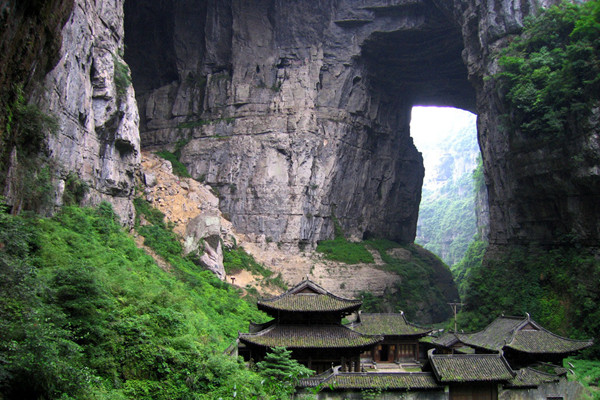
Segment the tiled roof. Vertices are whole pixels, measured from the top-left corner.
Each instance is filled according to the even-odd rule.
[[[516,371],[516,375],[512,380],[508,382],[507,387],[535,387],[543,383],[551,382],[555,382],[559,380],[559,376],[552,374],[542,372],[536,370],[532,368],[524,368]]]
[[[419,339],[420,343],[428,343],[438,348],[451,349],[455,353],[467,354],[471,354],[475,353],[475,349],[471,347],[466,345],[459,340],[455,333],[451,332],[446,332],[439,336],[426,336]]]
[[[255,323],[251,321],[249,324],[249,328],[248,332],[251,333],[256,333],[261,331],[276,323],[276,321],[277,320],[273,319],[264,323]]]
[[[413,390],[424,389],[439,389],[444,388],[436,382],[434,375],[430,373],[417,372],[415,373],[333,373],[326,377],[318,379],[311,378],[300,380],[298,387],[314,387],[320,384],[327,386],[331,384],[336,389],[382,389],[386,390],[403,389],[409,389]]]
[[[359,322],[351,325],[352,329],[365,334],[394,335],[414,335],[423,336],[432,331],[431,329],[423,328],[408,322],[403,313],[361,313],[359,317]]]
[[[340,311],[346,311],[351,312],[357,310],[363,302],[359,300],[349,299],[334,295],[313,282],[309,280],[305,280],[281,295],[268,299],[260,299],[257,304],[258,308],[266,312],[273,311],[317,312]]]
[[[380,336],[364,335],[340,325],[313,325],[309,326],[299,325],[274,325],[260,332],[254,333],[240,334],[239,339],[243,342],[268,347],[273,347],[282,346],[290,349],[297,348],[347,348],[366,347],[379,342],[384,338]]]
[[[594,343],[591,340],[585,341],[574,340],[561,337],[543,329],[538,331],[524,330],[518,331],[511,342],[506,346],[519,351],[530,353],[556,353],[560,354],[578,351],[588,347]]]
[[[428,354],[429,359],[437,379],[441,382],[489,382],[508,381],[513,379],[515,373],[513,372],[502,354],[455,354],[451,355],[439,354],[433,354],[433,350],[430,350]]]
[[[575,340],[559,336],[548,331],[534,321],[528,315],[525,317],[510,317],[502,316],[498,318],[489,325],[482,331],[470,334],[456,334],[460,341],[467,345],[482,348],[493,351],[498,351],[506,346],[515,350],[528,353],[551,353],[562,354],[581,350],[594,344],[592,340],[583,341]]]
[[[497,351],[501,350],[512,336],[512,334],[517,327],[523,323],[524,318],[520,317],[509,317],[501,316],[495,320],[483,330],[479,332],[468,334],[456,334],[460,341],[468,345],[483,348],[488,350]]]

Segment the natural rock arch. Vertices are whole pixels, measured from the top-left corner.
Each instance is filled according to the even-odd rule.
[[[422,159],[412,143],[409,130],[410,110],[414,104],[449,105],[474,110],[476,97],[461,56],[463,45],[460,26],[429,1],[362,2],[343,1],[299,2],[293,6],[281,1],[218,2],[185,1],[152,5],[147,2],[128,0],[126,4],[127,61],[131,67],[142,118],[142,143],[146,146],[173,146],[177,140],[192,138],[180,152],[193,175],[217,187],[222,197],[222,210],[228,214],[238,229],[283,243],[312,242],[332,236],[334,214],[346,233],[361,238],[366,233],[410,243],[414,238],[423,172]]]
[[[137,0],[126,0],[126,58],[131,67],[140,105],[142,144],[147,147],[173,147],[180,142],[182,159],[193,175],[219,189],[222,208],[239,230],[254,235],[257,241],[268,239],[285,244],[307,243],[333,236],[334,214],[347,234],[359,238],[366,233],[410,243],[414,237],[423,171],[421,159],[409,135],[410,108],[416,104],[450,105],[476,112],[490,207],[490,243],[498,245],[533,242],[550,243],[576,230],[581,240],[592,243],[600,237],[596,222],[598,216],[596,186],[583,190],[587,175],[550,150],[549,164],[560,166],[559,177],[573,173],[585,176],[580,185],[558,181],[540,187],[548,173],[547,166],[537,170],[521,160],[536,155],[520,153],[511,148],[511,136],[499,128],[502,108],[493,80],[487,79],[497,71],[495,53],[505,45],[508,37],[520,31],[524,17],[554,0],[496,0],[483,3],[475,0],[367,0],[363,1],[335,0],[287,2],[282,0],[218,1],[188,0],[154,3]]]

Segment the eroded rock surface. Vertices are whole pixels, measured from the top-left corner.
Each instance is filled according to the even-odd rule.
[[[499,127],[502,109],[492,76],[498,70],[496,55],[521,28],[525,17],[556,0],[458,0],[452,1],[430,0],[281,2],[272,0],[234,1],[168,1],[158,4],[132,0],[127,2],[128,60],[132,67],[142,118],[142,144],[149,147],[182,147],[182,159],[194,176],[219,189],[222,209],[242,232],[259,234],[285,246],[331,237],[334,228],[331,216],[335,214],[349,237],[382,236],[405,242],[413,241],[422,179],[422,162],[410,139],[409,114],[412,105],[434,104],[454,106],[477,112],[480,142],[489,192],[490,240],[492,244],[537,242],[550,244],[566,236],[589,245],[598,240],[598,179],[596,157],[599,139],[597,133],[587,131],[566,147],[546,145],[511,137]]]
[[[241,242],[230,222],[223,218],[218,206],[219,201],[210,188],[190,178],[182,178],[173,174],[172,166],[170,162],[145,151],[142,158],[141,173],[143,192],[143,199],[149,202],[151,206],[162,212],[165,216],[166,222],[173,224],[173,230],[181,238],[185,255],[195,255],[199,262],[222,280],[226,279],[223,261],[223,244],[230,247]]]
[[[124,223],[132,223],[134,215],[132,200],[135,172],[140,164],[139,116],[128,69],[123,60],[123,0],[77,0],[64,2],[10,2],[2,5],[2,14],[10,20],[18,18],[23,8],[26,18],[20,22],[35,33],[35,21],[42,21],[48,26],[42,26],[47,43],[34,60],[22,58],[21,74],[13,77],[13,84],[22,86],[30,101],[39,105],[42,111],[56,118],[59,126],[57,133],[48,135],[40,149],[44,159],[50,172],[48,178],[54,190],[46,204],[38,206],[46,209],[61,205],[69,177],[85,182],[89,189],[81,204],[97,204],[104,199],[110,201]],[[5,190],[9,204],[18,207],[19,183],[10,179],[13,170],[18,169],[24,155],[14,150],[17,161],[10,164]],[[37,82],[30,79],[39,74],[38,62],[46,63],[41,67],[49,69]],[[9,27],[1,33],[3,42],[10,39],[15,32]],[[12,64],[2,61],[9,70],[2,74],[4,78],[15,72]],[[60,18],[62,25],[55,25]],[[61,19],[67,9],[66,18]],[[31,38],[33,44],[38,38]]]
[[[359,239],[365,236],[383,236],[410,243],[414,238],[423,173],[422,158],[413,145],[408,128],[412,104],[448,104],[473,109],[475,98],[461,57],[462,41],[459,28],[433,5],[422,1],[315,2],[239,1],[208,2],[196,1],[161,2],[155,5],[133,0],[127,3],[128,61],[131,66],[142,117],[142,141],[144,146],[173,148],[179,143],[183,160],[193,176],[219,189],[222,209],[241,232],[261,235],[284,246],[310,245],[333,234],[332,214],[336,216],[348,236]]]

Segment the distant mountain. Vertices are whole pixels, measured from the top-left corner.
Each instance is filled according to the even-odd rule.
[[[472,172],[476,168],[479,151],[476,135],[475,115],[456,109],[420,109],[413,110],[413,122],[411,126],[411,134],[419,151],[423,154],[425,173],[417,230],[416,242],[438,255],[449,265],[453,265],[462,258],[476,231],[476,221]]]

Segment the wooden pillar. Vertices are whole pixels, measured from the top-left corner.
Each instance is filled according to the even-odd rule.
[[[415,348],[416,353],[415,356],[415,360],[417,360],[418,362],[419,358],[420,351],[419,348],[419,341],[417,340]]]
[[[394,362],[398,362],[399,361],[399,357],[400,343],[396,343],[394,353]]]
[[[360,355],[356,357],[355,366],[354,372],[361,372],[360,370],[361,368]]]
[[[341,358],[341,371],[343,372],[347,372],[347,368],[346,359],[343,355]]]

